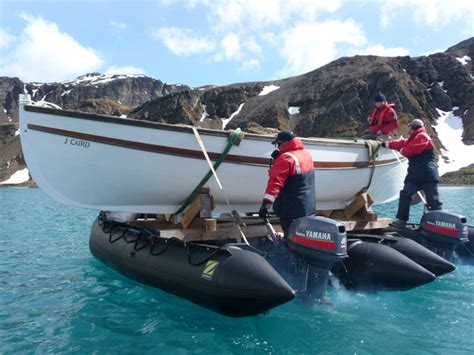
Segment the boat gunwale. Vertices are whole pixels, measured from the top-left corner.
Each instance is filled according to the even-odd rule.
[[[57,116],[94,121],[148,128],[162,130],[168,130],[181,132],[192,133],[193,126],[182,124],[172,124],[159,122],[138,120],[139,119],[122,118],[115,116],[101,114],[91,113],[37,106],[29,104],[24,104],[24,110],[26,111]],[[350,146],[363,148],[365,145],[364,140],[347,140],[327,138],[311,138],[299,137],[303,142],[307,144],[327,146]],[[221,130],[197,127],[199,131],[205,134],[210,135],[227,137],[230,131]],[[259,134],[245,132],[245,139],[249,139],[269,141],[273,140],[274,136]]]

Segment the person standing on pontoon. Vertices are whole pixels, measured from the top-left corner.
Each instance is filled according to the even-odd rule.
[[[388,104],[385,97],[380,91],[375,98],[375,105],[370,114],[367,120],[369,125],[370,132],[366,134],[361,137],[362,139],[383,140],[387,140],[391,134],[392,135],[394,130],[398,128],[399,124],[396,113],[394,108],[394,104]]]
[[[430,210],[438,210],[442,209],[442,204],[439,199],[437,185],[439,178],[438,169],[435,160],[434,145],[431,139],[427,133],[422,120],[415,119],[407,125],[410,127],[410,137],[407,139],[403,139],[392,141],[385,141],[379,144],[385,147],[399,151],[403,155],[408,158],[409,163],[408,168],[408,172],[404,182],[404,186],[400,193],[398,211],[396,216],[397,220],[392,223],[392,226],[399,228],[404,228],[409,218],[409,213],[412,195],[421,190],[425,193],[426,199]]]
[[[280,223],[284,232],[284,236],[287,237],[291,223],[296,219],[315,214],[316,210],[315,197],[315,185],[314,168],[312,156],[305,148],[301,140],[294,135],[291,131],[281,131],[272,142],[279,150],[278,154],[272,153],[274,160],[269,172],[269,177],[262,204],[258,214],[263,219],[267,219],[269,215],[269,209],[272,205],[276,214],[280,219]]]

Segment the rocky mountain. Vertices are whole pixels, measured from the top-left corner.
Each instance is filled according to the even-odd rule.
[[[373,105],[373,99],[378,91],[382,91],[390,101],[395,104],[401,122],[405,123],[414,118],[424,119],[439,148],[443,148],[432,125],[439,116],[437,110],[450,111],[462,119],[464,128],[463,141],[466,145],[474,143],[474,38],[470,38],[440,53],[418,57],[393,57],[359,56],[341,58],[311,72],[281,80],[192,88],[182,85],[167,85],[158,80],[145,77],[86,75],[73,81],[54,84],[22,83],[18,78],[0,78],[0,95],[4,100],[4,112],[0,114],[0,125],[13,125],[13,129],[4,127],[0,132],[0,182],[13,172],[13,161],[17,161],[17,167],[21,165],[21,157],[11,155],[14,149],[10,147],[7,152],[5,143],[18,138],[14,136],[17,119],[18,93],[27,92],[33,95],[33,99],[49,101],[68,109],[117,115],[126,115],[131,118],[172,123],[183,123],[215,128],[240,128],[253,131],[257,128],[292,129],[300,136],[335,137],[358,137],[367,129],[366,119]],[[397,133],[407,135],[406,126],[402,124]]]
[[[0,77],[0,96],[3,100],[3,109],[0,113],[0,123],[18,122],[18,97],[20,93],[29,93],[34,101],[46,101],[54,103],[65,109],[79,110],[87,112],[98,112],[113,115],[119,115],[128,114],[131,110],[147,101],[173,93],[189,89],[189,87],[179,84],[170,85],[158,80],[142,75],[102,75],[98,73],[91,73],[79,77],[74,80],[66,81],[59,83],[23,83],[19,78]]]

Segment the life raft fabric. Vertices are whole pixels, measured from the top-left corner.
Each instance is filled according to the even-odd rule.
[[[100,218],[93,223],[89,243],[91,252],[96,258],[132,279],[158,288],[224,315],[232,317],[242,317],[260,314],[295,298],[295,292],[264,258],[255,252],[233,246],[225,247],[208,246],[197,243],[185,243],[179,240],[162,238],[152,235],[147,231],[141,231],[126,227],[122,224],[107,225],[104,230],[104,221],[99,225]]]

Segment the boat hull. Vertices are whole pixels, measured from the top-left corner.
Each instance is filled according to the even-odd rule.
[[[162,124],[25,105],[29,101],[22,101],[20,107],[21,142],[25,158],[31,175],[41,189],[54,199],[67,205],[102,210],[148,213],[174,213],[210,169],[207,163],[191,127]],[[392,151],[382,148],[374,169],[369,164],[368,151],[363,142],[321,139],[303,139],[306,147],[313,155],[315,170],[317,210],[344,209],[362,188],[369,186],[368,191],[376,203],[383,203],[397,198],[406,170],[406,159],[399,161]],[[234,146],[217,171],[223,186],[222,191],[213,177],[204,185],[210,188],[216,203],[215,212],[229,212],[233,209],[243,212],[257,211],[261,202],[267,181],[270,156],[274,148],[271,144],[272,137],[252,134],[247,134],[238,147]],[[216,161],[228,143],[228,132],[223,131],[200,129],[200,135],[212,161]]]

